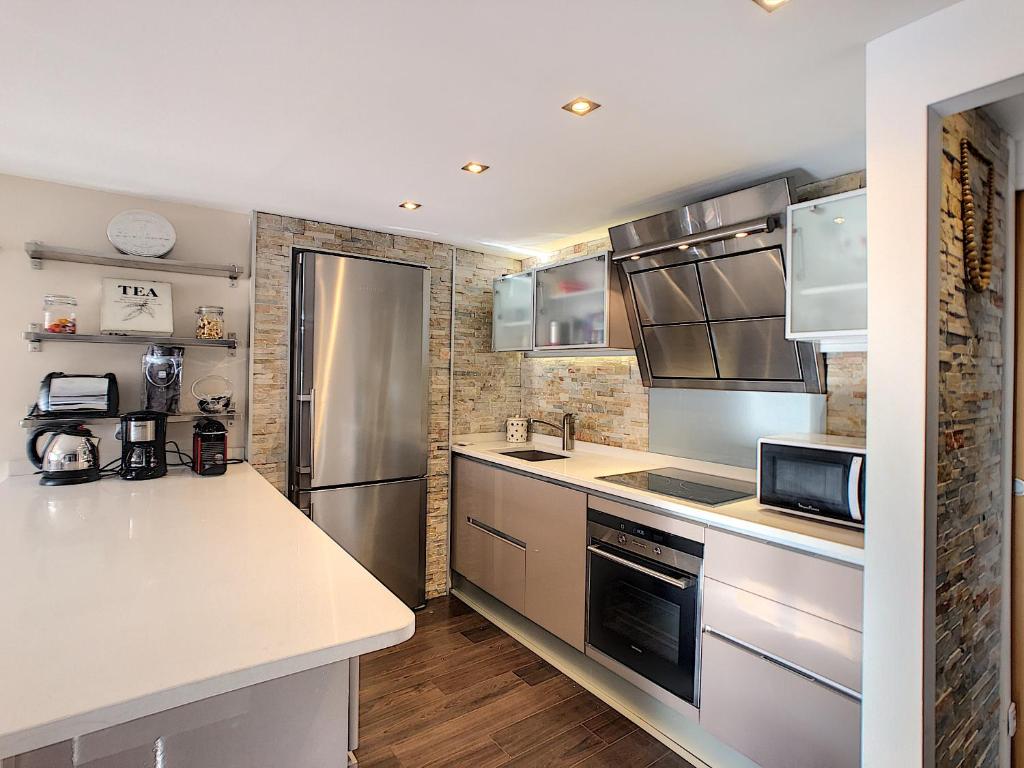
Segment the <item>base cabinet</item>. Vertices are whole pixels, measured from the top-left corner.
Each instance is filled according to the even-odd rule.
[[[860,703],[751,651],[706,633],[703,637],[700,724],[708,731],[765,768],[857,768],[860,764]]]
[[[504,536],[498,531],[468,515],[460,515],[455,522],[455,544],[454,569],[482,589],[518,612],[523,613],[525,608],[526,552],[525,546]]]
[[[225,693],[63,741],[43,748],[0,760],[0,768],[281,768],[317,768],[347,765],[347,752],[355,747],[355,734],[349,732],[351,697],[358,697],[358,686],[349,659]]]
[[[454,492],[452,510],[454,570],[482,589],[580,651],[584,649],[585,616],[586,540],[586,494],[461,457],[454,457]]]

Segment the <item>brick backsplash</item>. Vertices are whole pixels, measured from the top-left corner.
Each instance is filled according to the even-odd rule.
[[[460,251],[457,256],[455,274],[455,327],[453,355],[453,401],[452,424],[453,435],[502,431],[506,418],[518,414],[521,409],[521,362],[524,355],[515,352],[495,353],[491,351],[493,280],[503,275],[521,271],[520,261],[511,258]]]

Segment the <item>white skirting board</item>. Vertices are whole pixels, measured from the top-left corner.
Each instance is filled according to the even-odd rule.
[[[759,768],[755,763],[724,745],[693,722],[539,627],[461,577],[454,573],[451,593],[557,669],[698,768]]]

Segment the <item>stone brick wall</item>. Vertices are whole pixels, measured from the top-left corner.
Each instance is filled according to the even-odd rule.
[[[503,431],[505,419],[521,412],[521,362],[524,355],[515,352],[493,353],[491,349],[493,294],[493,279],[504,275],[521,271],[520,261],[514,259],[459,250],[457,254],[454,280],[455,300],[455,325],[453,359],[453,390],[452,433],[456,435]]]
[[[434,596],[446,592],[447,572],[447,509],[448,487],[450,334],[453,246],[429,241],[267,213],[257,213],[254,277],[254,331],[252,339],[252,429],[249,456],[250,462],[282,492],[287,491],[288,359],[290,312],[291,256],[292,246],[319,248],[431,266],[430,328],[430,393],[427,546],[427,595]]]
[[[867,379],[866,372],[867,352],[844,352],[825,354],[827,393],[826,430],[829,434],[863,438],[866,434],[866,413]]]
[[[936,766],[996,766],[1001,720],[999,708],[1001,582],[1003,494],[1002,478],[1003,312],[1007,202],[1004,198],[1008,168],[1008,148],[1005,134],[982,112],[974,111],[949,117],[943,123],[941,175],[939,355],[939,420],[936,579],[936,695],[935,710]],[[990,289],[978,294],[966,284],[963,251],[959,148],[961,137],[967,137],[995,164],[996,220],[993,275]],[[984,167],[975,159],[972,163],[980,226],[987,193]]]
[[[522,411],[526,415],[560,423],[563,412],[570,411],[577,413],[577,438],[583,441],[639,450],[648,450],[648,390],[643,386],[635,356],[622,356],[561,358],[524,358],[522,380]],[[542,427],[542,431],[553,432]]]

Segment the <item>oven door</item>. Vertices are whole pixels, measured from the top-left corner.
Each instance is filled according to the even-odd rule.
[[[644,558],[605,543],[594,541],[588,548],[589,566],[587,644],[676,696],[696,706],[698,647],[699,574],[690,574]]]

